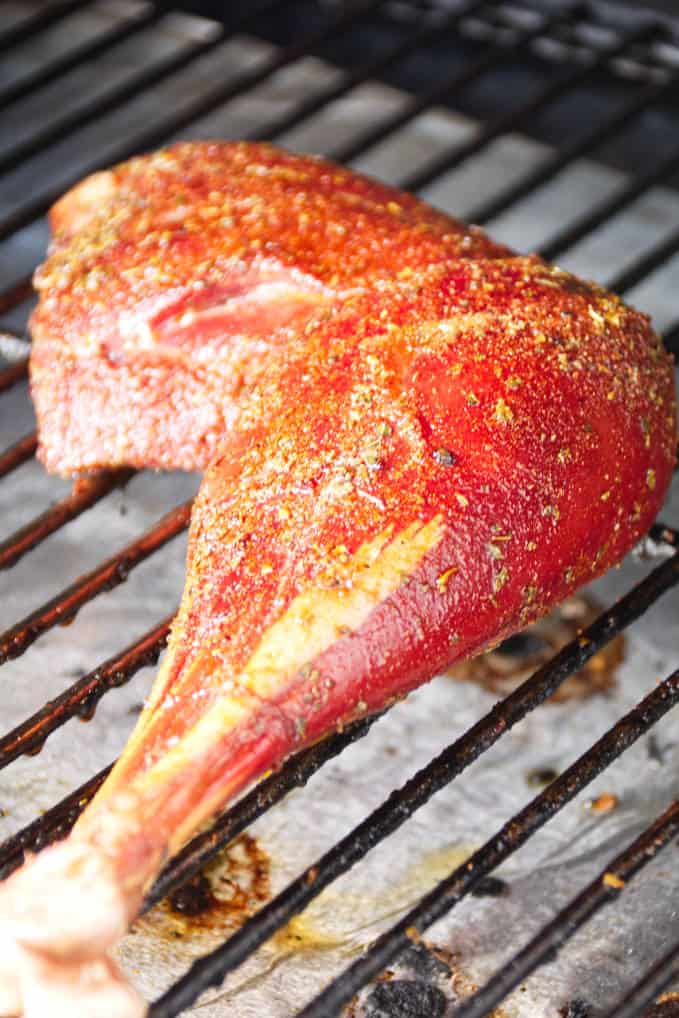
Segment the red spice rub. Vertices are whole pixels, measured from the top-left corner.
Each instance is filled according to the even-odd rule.
[[[50,470],[65,474],[114,465],[205,468],[225,430],[233,424],[241,401],[291,335],[343,303],[349,293],[372,291],[451,259],[508,254],[477,230],[462,225],[413,198],[322,160],[288,154],[265,144],[183,142],[86,179],[57,203],[50,216],[55,235],[48,260],[34,277],[42,299],[31,321],[34,349],[31,364],[32,392],[39,420],[40,457]]]
[[[135,774],[146,789],[155,763],[200,720],[228,702],[228,720],[188,751],[176,779],[196,786],[167,815],[147,818],[154,851],[177,839],[221,800],[296,746],[404,694],[448,664],[491,646],[618,561],[649,526],[669,485],[676,446],[672,363],[646,319],[603,290],[532,258],[513,255],[412,199],[326,163],[257,145],[197,143],[143,157],[82,185],[56,206],[57,241],[38,281],[44,292],[34,322],[33,386],[40,418],[43,459],[57,469],[79,469],[107,462],[201,467],[211,460],[193,515],[187,585],[168,654],[141,725],[100,802]],[[309,675],[324,675],[330,684],[309,683]]]
[[[189,729],[223,694],[224,675],[241,676],[275,624],[300,597],[308,597],[338,630],[316,656],[311,638],[295,673],[276,677],[277,705],[284,717],[303,720],[305,737],[317,738],[333,724],[381,708],[456,660],[477,653],[533,619],[620,559],[651,524],[670,479],[674,455],[673,381],[668,359],[645,319],[605,292],[527,257],[504,261],[474,260],[435,269],[413,285],[375,297],[356,296],[310,335],[289,343],[285,359],[262,383],[207,472],[193,513],[186,588],[143,744],[143,754],[159,755],[169,739]],[[342,630],[341,615],[360,581],[361,550],[385,534],[385,544],[429,527],[434,535],[388,596],[372,596],[372,611],[361,624]],[[333,683],[311,690],[308,676],[315,672]],[[124,770],[129,775],[143,760],[129,753]],[[156,708],[164,696],[172,697],[172,711]],[[313,712],[303,701],[314,692]]]
[[[195,829],[253,780],[336,726],[386,706],[454,661],[493,645],[617,562],[649,526],[669,485],[676,441],[673,366],[646,319],[606,292],[532,258],[516,257],[412,200],[323,163],[249,145],[197,144],[134,161],[77,189],[54,210],[58,239],[38,282],[44,292],[33,322],[36,344],[32,370],[44,461],[65,472],[111,463],[202,466],[211,459],[192,518],[186,587],[167,653],[145,710],[115,769],[68,839],[29,862],[0,891],[0,928],[11,962],[0,975],[0,990],[31,1018],[38,1018],[59,992],[70,1013],[84,1014],[83,994],[124,996],[128,1016],[142,1016],[146,1008],[123,984],[106,953],[138,910],[145,886]],[[93,991],[81,977],[95,959],[102,985]],[[77,914],[53,904],[78,900]]]

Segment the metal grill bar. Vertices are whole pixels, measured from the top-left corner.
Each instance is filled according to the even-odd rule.
[[[89,720],[93,716],[100,698],[108,691],[126,684],[139,669],[156,663],[160,654],[164,648],[172,619],[170,615],[128,648],[81,678],[0,740],[0,770],[23,754],[34,755],[41,751],[48,736],[73,717]],[[0,846],[0,866],[3,851]]]
[[[656,34],[656,30],[646,26],[628,34],[608,47],[604,47],[586,66],[568,70],[518,109],[491,121],[466,143],[455,145],[441,153],[425,167],[406,177],[398,184],[405,190],[420,191],[440,176],[458,167],[466,160],[475,155],[491,142],[506,133],[521,128],[529,117],[537,113],[561,96],[599,71],[609,61],[622,54],[630,47]]]
[[[28,374],[28,358],[15,363],[0,371],[0,393],[8,390],[21,381],[27,378]]]
[[[90,100],[77,104],[75,108],[66,111],[61,115],[56,115],[37,133],[7,148],[0,156],[0,174],[6,173],[53,143],[104,115],[129,99],[134,98],[137,93],[152,86],[184,68],[222,43],[224,37],[223,31],[216,27],[211,39],[196,39],[177,51],[172,52],[158,62],[145,66],[105,92],[93,96]]]
[[[559,951],[585,923],[606,905],[616,900],[627,883],[666,847],[679,831],[679,802],[675,801],[636,839],[620,853],[563,909],[519,952],[512,957],[484,987],[476,992],[455,1009],[451,1018],[484,1018],[517,986],[541,965],[553,961]]]
[[[137,152],[154,146],[220,105],[253,88],[276,72],[293,63],[327,40],[385,4],[387,0],[360,0],[348,10],[335,16],[323,29],[313,32],[293,45],[279,52],[262,66],[242,73],[232,83],[217,86],[187,104],[186,108],[172,113],[159,123],[129,136],[106,157],[106,165],[125,159]],[[64,191],[75,184],[84,176],[102,168],[102,161],[96,157],[79,170],[71,180],[52,185],[0,220],[0,242],[40,218]],[[257,15],[250,12],[237,23],[241,27]]]
[[[679,943],[676,943],[645,975],[632,989],[600,1018],[637,1018],[652,1001],[675,980],[679,977]]]
[[[4,452],[0,456],[0,478],[5,477],[34,456],[37,446],[37,434],[33,432],[20,439]]]
[[[195,837],[163,870],[144,901],[142,912],[148,911],[156,903],[200,870],[214,854],[294,789],[304,786],[318,769],[368,732],[379,715],[347,726],[342,733],[335,733],[325,740],[293,756],[282,770],[265,779],[237,802],[229,811],[218,818],[211,828]],[[66,836],[72,828],[81,812],[94,796],[112,768],[112,763],[34,822],[0,845],[0,879],[4,879],[20,866],[27,851],[34,852]]]
[[[126,580],[132,570],[188,527],[193,499],[191,499],[167,513],[150,529],[71,585],[0,635],[0,665],[20,655],[41,636],[55,626],[74,619],[80,609],[101,592],[111,590]]]
[[[664,332],[663,341],[666,348],[677,359],[679,359],[679,322],[677,322]]]
[[[23,863],[25,851],[38,852],[49,844],[66,836],[72,828],[81,812],[91,800],[101,786],[112,765],[108,765],[58,804],[23,829],[4,841],[0,847],[0,881],[5,879]]]
[[[115,24],[92,39],[68,51],[61,56],[36,68],[28,75],[24,76],[0,89],[0,112],[17,99],[22,99],[72,70],[81,64],[96,57],[145,27],[149,27],[161,17],[161,12],[151,7],[146,11],[133,14],[132,19],[119,24]]]
[[[463,864],[442,881],[388,931],[377,939],[370,949],[298,1014],[298,1018],[328,1018],[333,1015],[418,936],[461,901],[482,879],[506,860],[675,705],[679,702],[679,671],[675,671],[650,693],[561,775],[508,822]],[[169,1018],[179,1013],[175,1006],[176,1001],[182,1001],[182,1007],[196,999],[183,997],[181,979],[149,1011],[149,1018]],[[200,981],[194,972],[190,991],[215,983]],[[190,973],[203,963],[197,962]]]
[[[336,101],[357,87],[389,69],[389,67],[431,42],[453,30],[460,22],[485,6],[488,0],[474,0],[461,9],[457,9],[448,16],[439,20],[433,24],[426,24],[406,39],[376,59],[370,61],[350,72],[338,83],[311,95],[302,101],[290,112],[257,128],[246,136],[251,140],[272,140],[289,131],[312,115],[331,103]]]
[[[556,234],[540,251],[545,260],[552,260],[622,211],[649,190],[679,170],[679,148],[675,147],[670,154],[660,160],[647,172],[633,179],[608,198],[598,204],[589,212]]]
[[[481,720],[439,758],[446,766],[464,768],[489,747],[507,730],[556,691],[567,677],[582,668],[587,661],[612,639],[643,614],[660,596],[679,582],[679,554],[656,568],[610,609],[602,614],[579,638],[568,645]],[[143,656],[162,650],[170,619],[166,620],[121,654],[76,683],[62,695],[24,724],[33,741],[30,746],[31,751],[39,751],[47,735],[81,710],[88,699],[98,700],[112,685],[120,685],[149,660]],[[654,534],[654,538],[673,547],[679,542],[679,535],[670,528],[660,525],[661,529]],[[14,735],[10,748],[11,758],[27,751],[27,743],[14,753],[14,738],[26,738],[21,732],[18,737]],[[60,715],[52,720],[50,708],[56,704]],[[430,764],[435,775],[440,769],[438,760]],[[0,867],[2,863],[2,849],[0,845]]]
[[[658,85],[651,85],[636,94],[608,119],[601,123],[597,123],[581,137],[559,149],[545,159],[514,184],[470,211],[467,217],[472,223],[485,224],[500,215],[544,185],[578,159],[589,154],[601,144],[620,132],[653,104],[673,96],[677,89],[677,79],[674,75],[668,82]]]
[[[77,481],[70,494],[0,543],[0,570],[6,569],[16,564],[21,557],[65,524],[93,506],[117,487],[124,486],[135,472],[127,469],[113,472],[107,472]]]
[[[277,56],[273,63],[239,78],[232,84],[199,99],[191,110],[174,115],[171,122],[166,121],[108,157],[107,164],[127,157],[137,150],[154,146],[192,121],[258,84],[275,71],[299,58],[338,31],[351,26],[337,22],[351,21],[361,13],[354,12],[340,18],[331,26]],[[566,23],[583,10],[583,4],[578,3],[541,22],[539,27],[521,35],[512,49],[499,43],[474,64],[447,81],[447,92],[455,91],[495,66],[498,60],[512,55],[513,50],[545,32],[554,24]],[[63,190],[77,181],[74,180],[58,187],[40,200],[36,199],[30,215],[27,219],[20,208],[10,220],[0,223],[0,240],[42,215]],[[412,108],[378,127],[388,135],[437,100],[437,95],[430,94],[429,99],[425,96],[415,102],[423,104],[421,109]],[[14,306],[31,293],[30,280],[28,276],[0,296],[0,311]],[[345,161],[377,142],[372,139],[357,139],[355,154],[346,148],[336,151],[334,157],[340,161]],[[274,135],[305,118],[294,115],[293,124],[273,124]],[[477,9],[476,3],[472,3],[469,9],[455,12],[457,21]],[[101,162],[93,161],[91,165],[82,170],[78,178],[101,167]],[[375,0],[367,4],[368,12],[381,6],[384,0]],[[272,0],[265,8],[278,6],[285,0]],[[261,136],[258,131],[251,136]],[[589,74],[591,67],[585,69]]]
[[[33,35],[49,27],[53,23],[82,8],[91,4],[92,0],[61,0],[61,2],[56,2],[26,18],[17,25],[0,34],[0,51],[16,46]]]
[[[428,109],[449,98],[455,92],[463,88],[492,68],[496,68],[502,61],[511,58],[517,50],[526,46],[558,25],[567,25],[571,19],[584,10],[583,4],[578,2],[563,11],[544,17],[537,26],[517,32],[517,37],[511,47],[498,43],[491,46],[489,50],[461,71],[457,71],[410,101],[406,108],[387,118],[348,143],[333,150],[331,157],[341,163],[348,163],[399,129],[405,126]]]
[[[0,293],[0,315],[3,315],[34,295],[32,284],[32,271],[4,291]]]
[[[607,285],[615,291],[621,294],[631,289],[661,266],[679,251],[679,229],[672,232],[667,238],[616,276]]]

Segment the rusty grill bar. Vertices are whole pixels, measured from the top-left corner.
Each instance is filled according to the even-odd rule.
[[[577,794],[679,701],[679,672],[674,672],[664,683],[645,698],[588,751],[521,811],[509,820],[497,834],[440,883],[386,933],[377,939],[372,947],[300,1013],[299,1018],[318,1018],[322,1015],[334,1014],[366,982],[383,968],[416,937],[452,908],[477,885],[480,880],[505,860]],[[156,1017],[179,1013],[171,1006],[163,1013],[161,999]],[[166,996],[173,996],[174,986]],[[617,859],[611,866],[621,865]]]
[[[623,887],[652,859],[672,841],[678,830],[679,802],[674,801],[661,816],[621,853],[575,898],[523,949],[491,981],[457,1009],[456,1018],[478,1018],[487,1013],[539,965],[552,959],[557,951],[600,909],[617,899]]]
[[[679,62],[664,61],[658,46],[677,42],[671,25],[642,12],[604,45],[582,40],[582,24],[612,27],[596,4],[580,3],[548,7],[535,0],[506,4],[476,0],[443,10],[428,4],[411,3],[412,25],[408,37],[349,71],[336,83],[304,98],[291,112],[254,126],[248,137],[274,139],[444,35],[463,38],[474,18],[487,28],[485,51],[411,97],[406,107],[328,154],[345,162],[364,154],[412,121],[545,39],[576,47],[581,57],[562,55],[563,69],[550,83],[508,113],[484,122],[471,140],[449,147],[423,168],[396,182],[413,190],[421,190],[512,131],[530,128],[532,119],[580,85],[606,73],[622,81],[616,60],[631,56],[650,71],[642,86],[631,87],[616,111],[565,143],[515,182],[479,205],[469,218],[483,224],[509,210],[582,156],[595,156],[602,143],[620,134],[655,105],[677,97]],[[657,522],[650,536],[668,556],[595,622],[418,773],[246,923],[228,942],[198,961],[150,1009],[153,1018],[177,1016],[209,986],[217,984],[342,873],[352,867],[515,725],[544,702],[565,680],[679,582],[679,533]],[[679,701],[679,672],[673,672],[459,868],[451,873],[299,1014],[301,1018],[331,1016],[415,937],[459,901]],[[489,1013],[521,981],[546,962],[599,910],[624,895],[624,886],[679,832],[679,806],[675,801],[454,1014],[459,1018],[478,1018]],[[123,139],[106,164],[162,142],[221,105],[246,93],[339,35],[354,32],[366,17],[399,18],[404,10],[383,0],[357,0],[326,12],[324,23],[230,83],[219,83],[151,127]],[[146,900],[146,909],[182,883],[249,824],[371,728],[374,719],[356,724],[291,759],[282,770],[260,783],[169,863]],[[0,665],[22,653],[53,626],[74,617],[86,602],[123,581],[127,574],[186,528],[191,510],[189,501],[171,510],[145,533],[0,635]],[[39,752],[48,736],[74,716],[91,717],[100,698],[159,657],[171,622],[165,618],[137,641],[84,676],[0,740],[0,769],[22,755]],[[285,0],[268,0],[232,19],[174,57],[134,73],[128,80],[0,155],[0,178],[32,155],[128,100],[137,91],[170,76],[242,28],[257,36],[261,19],[296,5]],[[134,471],[116,471],[78,482],[70,494],[0,543],[0,568],[8,569],[49,536],[131,479]],[[563,254],[679,170],[679,148],[675,148],[554,235],[542,248],[545,258]],[[0,846],[0,873],[4,878],[20,864],[25,854],[65,835],[104,779],[108,767]],[[0,90],[0,110],[155,22],[161,13],[152,7]],[[607,1015],[634,1018],[679,972],[679,945],[675,945]],[[679,233],[676,229],[607,282],[622,294],[639,284],[679,252]],[[0,34],[0,50],[15,47],[88,4],[88,0],[54,3]],[[44,189],[0,219],[0,242],[40,218],[62,190],[45,181]],[[28,433],[0,455],[0,478],[6,478],[34,455],[37,436]],[[0,294],[0,316],[20,305],[30,293],[27,275]],[[0,394],[25,380],[28,362],[21,360],[0,371]],[[679,320],[665,331],[669,351],[679,352]],[[86,170],[101,167],[95,156]]]

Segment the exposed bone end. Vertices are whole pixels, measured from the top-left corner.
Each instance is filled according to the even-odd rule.
[[[11,877],[0,891],[0,943],[16,944],[20,947],[39,951],[52,959],[77,963],[100,959],[124,933],[131,918],[130,904],[125,898],[111,863],[104,854],[90,843],[70,839],[49,848],[28,860],[24,867]]]
[[[76,1015],[80,1018],[142,1018],[147,1012],[147,1005],[125,978],[114,961],[108,956],[78,964],[54,960],[36,951],[25,951],[20,971],[23,1011],[24,1018],[72,1018]]]
[[[21,1014],[22,1009],[19,973],[21,957],[19,946],[0,931],[0,1016],[13,1016]]]

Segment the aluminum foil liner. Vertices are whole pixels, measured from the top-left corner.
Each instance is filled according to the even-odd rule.
[[[679,662],[679,596],[674,591],[632,627],[612,658],[598,660],[600,690],[590,697],[587,682],[571,699],[539,708],[259,951],[219,989],[207,992],[190,1013],[205,1018],[284,1018],[292,1014],[536,793],[536,782],[568,765]],[[368,734],[262,819],[218,859],[207,875],[221,904],[195,919],[162,905],[138,923],[119,949],[123,965],[145,996],[152,1000],[200,956],[228,937],[236,927],[492,706],[509,663],[494,661],[494,689],[442,675],[391,711]],[[506,961],[676,795],[679,752],[676,717],[669,715],[534,837],[499,871],[501,896],[469,897],[390,969],[390,978],[366,988],[348,1009],[352,1016],[438,1018]],[[554,1018],[573,1001],[571,1015],[594,1014],[617,998],[679,934],[679,870],[672,845],[550,963],[520,987],[496,1014],[512,1018]],[[88,605],[69,628],[53,630],[3,671],[0,698],[3,729],[8,731],[79,676],[132,642],[174,608],[182,588],[185,544],[182,537],[134,571],[123,586]],[[145,473],[56,534],[0,578],[4,629],[146,528],[197,488],[196,476]],[[113,759],[123,745],[153,678],[147,668],[124,687],[105,697],[90,725],[72,721],[50,738],[40,755],[19,760],[0,774],[0,838],[13,833]],[[6,182],[0,208],[16,203],[36,181],[67,179],[94,149],[101,152],[148,117],[269,57],[272,47],[242,36],[222,45],[196,64],[35,158]],[[619,173],[584,159],[491,227],[495,236],[527,251],[540,245],[574,209],[583,210],[622,179]],[[565,267],[604,280],[679,217],[679,196],[658,188],[562,260]],[[237,137],[295,106],[302,97],[336,79],[340,71],[308,58],[182,133],[184,137]],[[534,141],[512,136],[497,142],[428,191],[430,200],[458,215],[526,170],[546,151]],[[452,141],[468,139],[478,125],[443,110],[425,115],[356,162],[355,167],[391,181],[417,167]],[[324,153],[406,102],[406,97],[375,82],[357,89],[281,140],[287,147]],[[0,518],[6,535],[68,489],[31,461],[0,485]],[[107,73],[181,44],[188,34],[212,31],[208,23],[173,16],[110,56]],[[631,296],[634,302],[653,311],[660,328],[676,315],[677,259]],[[22,231],[1,248],[3,280],[18,275],[40,256],[46,239],[43,223]],[[31,429],[32,417],[27,393],[19,387],[0,403],[0,448]],[[606,606],[645,574],[652,564],[632,556],[586,594]],[[95,6],[72,20],[86,34],[113,17],[130,17],[142,4]],[[33,115],[46,117],[39,94],[16,109],[17,126]],[[669,524],[679,525],[679,484],[662,515]],[[25,46],[19,55],[28,69],[38,56]],[[531,653],[545,638],[544,631],[523,646]],[[598,812],[591,804],[599,796],[614,808]],[[15,17],[30,5],[11,3]]]

